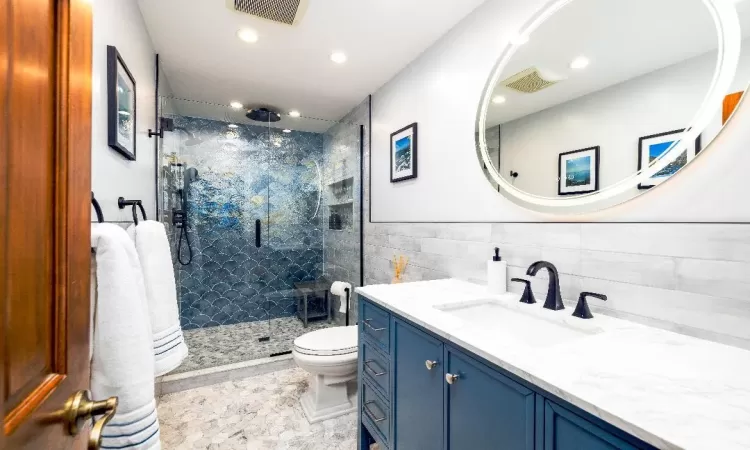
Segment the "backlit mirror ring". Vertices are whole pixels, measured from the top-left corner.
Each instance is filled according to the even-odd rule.
[[[597,192],[568,198],[545,197],[527,193],[515,187],[500,175],[492,162],[486,142],[486,118],[494,89],[509,62],[525,39],[510,39],[498,62],[489,76],[478,111],[477,124],[477,150],[490,178],[516,203],[531,209],[543,209],[548,212],[565,213],[564,208],[578,207],[576,212],[588,212],[595,209],[597,203],[603,203],[618,196],[659,172],[663,169],[687,148],[688,143],[694,142],[709,122],[716,108],[709,105],[719,105],[731,84],[739,64],[741,41],[741,34],[739,18],[733,0],[701,0],[709,12],[716,27],[718,38],[718,59],[709,90],[698,112],[686,130],[680,143],[669,150],[658,162]],[[549,18],[562,8],[576,0],[553,0],[542,8],[521,30],[518,36],[527,38]]]

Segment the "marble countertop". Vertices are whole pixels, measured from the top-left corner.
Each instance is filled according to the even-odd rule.
[[[750,449],[750,351],[694,338],[598,314],[585,325],[600,328],[601,332],[551,346],[531,349],[506,340],[492,338],[491,333],[435,307],[491,299],[517,309],[519,294],[489,295],[484,286],[452,279],[390,285],[375,285],[357,288],[355,292],[494,364],[644,441],[660,449],[702,449],[713,450]],[[533,314],[572,314],[572,307],[561,311],[542,310],[543,299],[537,299],[539,303],[522,307],[533,309]]]

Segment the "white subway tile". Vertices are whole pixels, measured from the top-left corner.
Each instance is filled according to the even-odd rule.
[[[747,301],[750,308],[750,263],[741,262],[688,259],[677,259],[677,286],[678,290]]]
[[[609,252],[593,251],[581,251],[581,275],[585,277],[594,278],[668,289],[675,289],[677,284],[676,277],[676,263],[674,258],[659,256]]]

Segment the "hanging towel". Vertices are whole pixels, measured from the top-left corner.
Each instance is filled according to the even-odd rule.
[[[164,225],[159,222],[148,220],[139,222],[138,226],[132,225],[128,228],[128,234],[134,242],[142,267],[150,319],[153,335],[153,346],[156,377],[161,376],[177,368],[187,356],[188,350],[184,340],[181,328],[177,300],[174,269],[172,263],[172,259]]]
[[[98,400],[116,396],[120,399],[116,414],[103,431],[102,448],[126,448],[130,450],[161,450],[160,437],[154,392],[154,366],[151,329],[141,268],[135,246],[123,228],[113,224],[94,223],[91,232],[91,247],[96,251],[96,299],[94,303],[91,373],[91,389],[93,398]]]

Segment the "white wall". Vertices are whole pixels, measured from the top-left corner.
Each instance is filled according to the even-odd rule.
[[[117,198],[123,196],[129,199],[141,199],[151,219],[155,213],[155,181],[154,140],[147,137],[147,129],[154,128],[155,66],[155,52],[136,1],[126,0],[94,0],[93,36],[92,149],[92,188],[102,208],[106,221],[128,221],[132,217],[130,209],[120,210],[117,206]],[[136,80],[137,131],[136,142],[137,161],[129,161],[108,146],[107,113],[107,45],[115,45]]]
[[[747,188],[745,168],[750,166],[750,153],[745,150],[750,134],[750,127],[738,125],[750,119],[750,108],[744,103],[733,122],[695,162],[667,183],[625,204],[597,214],[562,217],[543,216],[518,207],[497,193],[483,175],[475,153],[474,133],[477,108],[488,76],[510,35],[524,23],[545,1],[488,0],[403,71],[373,95],[372,220],[390,222],[458,221],[462,222],[485,221],[495,222],[553,220],[646,221],[692,222],[697,221],[750,221],[750,202],[745,201]],[[418,179],[392,184],[389,179],[389,134],[414,120],[420,124],[418,157],[420,169]]]

